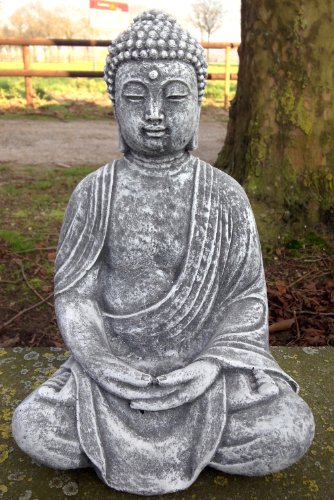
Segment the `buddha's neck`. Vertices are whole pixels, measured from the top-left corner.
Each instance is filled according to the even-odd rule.
[[[152,175],[160,175],[169,174],[169,175],[178,173],[185,164],[188,163],[190,156],[188,151],[183,151],[177,154],[173,155],[166,155],[159,157],[149,157],[131,151],[125,154],[126,159],[132,167],[145,173]]]

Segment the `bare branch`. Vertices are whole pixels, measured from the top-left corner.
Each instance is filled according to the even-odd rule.
[[[222,2],[217,0],[199,0],[191,5],[193,10],[190,20],[193,25],[200,30],[202,34],[206,33],[208,41],[210,40],[210,36],[222,25],[222,20],[224,12],[222,6]]]
[[[25,309],[22,310],[16,314],[11,318],[0,326],[0,331],[7,326],[16,320],[16,319],[30,311],[38,307],[49,300],[53,295],[53,292],[48,295],[42,300]]]
[[[54,308],[53,304],[43,298],[39,292],[35,289],[29,281],[26,275],[24,267],[22,261],[16,261],[17,263],[20,267],[23,278],[25,282],[28,287],[41,301],[47,303],[53,310]]]

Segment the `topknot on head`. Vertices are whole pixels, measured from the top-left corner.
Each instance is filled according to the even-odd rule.
[[[176,19],[161,11],[155,9],[151,9],[153,10],[146,11],[140,14],[134,18],[133,23],[133,24],[140,23],[146,23],[150,21],[158,21],[166,23],[167,21],[172,24],[177,24]]]
[[[107,83],[107,91],[112,101],[114,101],[115,95],[115,77],[117,69],[122,62],[142,60],[180,60],[192,65],[197,76],[199,101],[201,101],[204,94],[205,82],[205,76],[207,72],[207,65],[202,47],[192,36],[181,27],[173,17],[163,12],[156,10],[149,10],[135,17],[132,24],[129,29],[122,33],[113,41],[109,47],[109,54],[106,59],[105,74],[104,78]]]

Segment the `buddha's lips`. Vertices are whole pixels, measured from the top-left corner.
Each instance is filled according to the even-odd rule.
[[[158,127],[146,126],[148,127],[143,127],[143,130],[146,135],[150,137],[154,137],[158,138],[164,136],[167,130],[167,128],[166,127],[156,126]]]

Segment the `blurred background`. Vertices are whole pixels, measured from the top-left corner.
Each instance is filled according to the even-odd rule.
[[[0,0],[0,38],[17,37],[28,39],[41,38],[109,40],[113,39],[128,26],[134,17],[144,10],[158,7],[153,0],[142,1],[116,2],[109,0],[70,0],[66,3],[62,0]],[[158,5],[159,9],[171,14],[199,41],[240,43],[240,0],[231,2],[215,0],[186,0],[182,2],[175,0],[161,0]],[[101,106],[109,106],[102,78],[51,78],[33,77],[32,82],[33,103],[35,108],[39,108],[62,112],[71,105],[71,101],[89,101]],[[106,53],[106,47],[50,46],[34,45],[29,47],[29,64],[31,69],[54,71],[61,70],[84,71],[103,71]],[[0,107],[2,111],[17,112],[18,107],[22,113],[25,103],[25,86],[23,78],[0,76]],[[23,69],[22,47],[13,45],[0,45],[0,70]],[[224,102],[224,94],[225,84],[223,80],[209,81],[204,105],[221,106]],[[213,48],[207,51],[209,62],[209,73],[220,74],[225,72],[226,50]],[[230,72],[236,74],[238,70],[238,56],[236,48],[230,52]],[[231,81],[228,91],[229,99],[234,96],[237,82]]]

